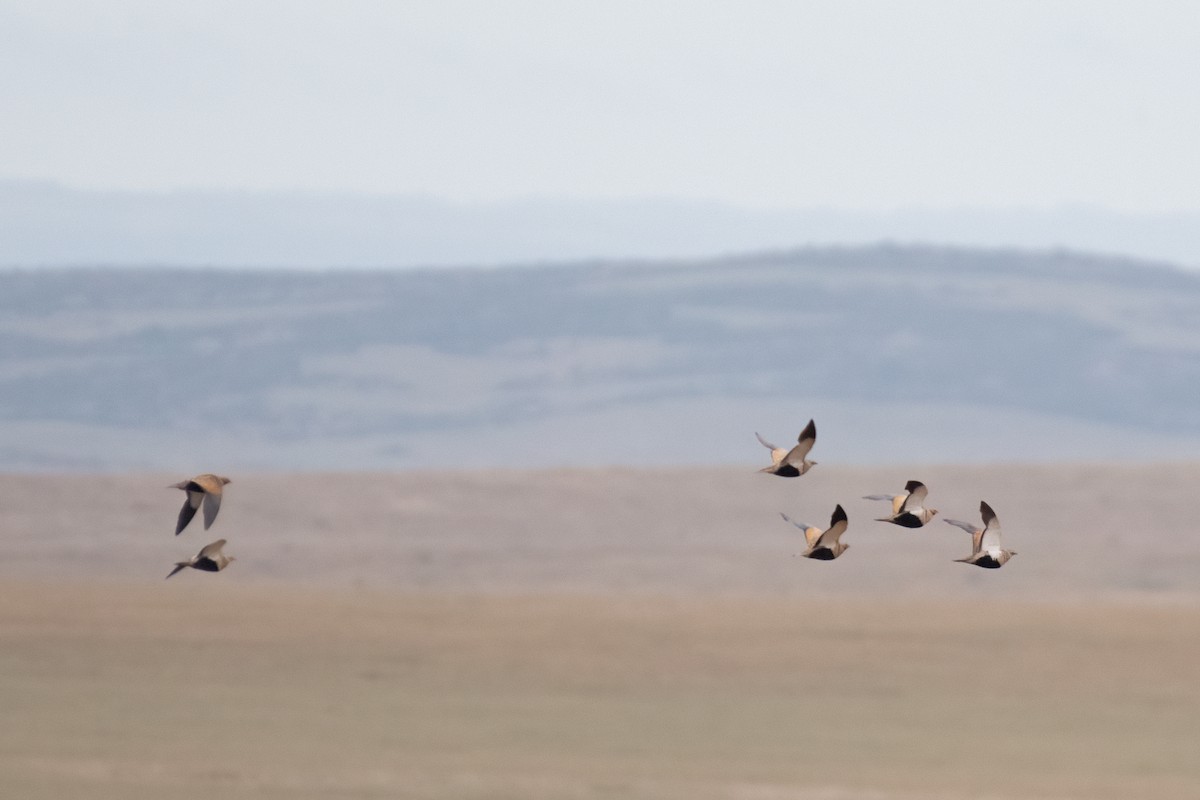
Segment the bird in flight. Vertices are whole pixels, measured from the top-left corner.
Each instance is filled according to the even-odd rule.
[[[938,513],[938,509],[927,509],[922,505],[927,495],[927,487],[919,481],[911,480],[906,483],[904,494],[896,495],[880,494],[865,496],[864,499],[890,501],[892,505],[892,516],[875,520],[889,522],[906,528],[919,528],[927,523]]]
[[[175,535],[179,535],[190,522],[199,508],[203,505],[204,511],[204,529],[208,529],[215,519],[220,507],[224,485],[231,483],[229,478],[212,474],[202,474],[168,487],[184,490],[188,495],[179,514]]]
[[[213,572],[221,571],[237,558],[226,556],[221,550],[226,543],[226,539],[220,539],[207,545],[200,550],[197,555],[186,561],[176,562],[174,568],[166,577],[168,579],[183,569],[189,567],[202,571]]]
[[[948,519],[943,520],[972,534],[972,552],[969,557],[955,560],[957,562],[966,563],[989,569],[997,569],[1004,565],[1016,552],[1002,548],[1000,541],[1000,525],[993,509],[985,502],[981,500],[980,509],[984,528],[962,521]]]
[[[818,462],[806,460],[807,455],[815,443],[817,434],[814,421],[810,420],[799,436],[797,445],[788,450],[779,448],[765,440],[756,432],[757,439],[765,447],[771,451],[772,465],[758,471],[784,477],[796,477],[804,474]]]
[[[834,560],[847,550],[849,545],[840,542],[840,537],[846,530],[848,526],[847,515],[839,503],[832,514],[829,528],[823,531],[816,527],[796,522],[781,512],[782,518],[804,532],[807,548],[800,556],[819,560]]]

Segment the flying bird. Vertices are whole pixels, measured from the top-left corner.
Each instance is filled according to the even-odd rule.
[[[890,501],[892,505],[892,516],[875,520],[888,522],[907,528],[919,528],[926,524],[938,513],[938,509],[927,509],[922,505],[927,495],[927,487],[921,482],[914,480],[909,480],[905,487],[905,493],[900,495],[890,495],[880,494],[865,496],[864,499]]]
[[[215,519],[220,507],[224,485],[231,483],[229,478],[212,474],[203,474],[167,487],[185,490],[187,497],[178,517],[175,535],[179,535],[193,518],[197,510],[203,505],[204,511],[204,529],[208,529]]]
[[[848,526],[847,515],[839,503],[831,516],[830,527],[822,532],[819,528],[794,521],[785,514],[781,513],[782,518],[802,530],[805,536],[807,548],[800,556],[820,560],[832,560],[840,556],[850,546],[840,542],[840,537],[846,530]]]
[[[183,569],[189,567],[202,571],[213,572],[221,571],[237,558],[224,555],[222,549],[226,543],[226,539],[220,539],[207,545],[200,550],[197,555],[186,561],[176,562],[174,568],[166,577],[168,579]]]
[[[806,457],[816,441],[816,429],[814,421],[810,419],[807,425],[798,437],[798,444],[788,450],[779,448],[765,440],[756,432],[756,437],[760,443],[771,451],[772,465],[758,471],[776,475],[782,477],[796,477],[804,474],[818,462],[806,460]]]
[[[955,560],[957,562],[966,563],[989,569],[997,569],[1004,565],[1017,552],[1004,549],[1000,542],[1000,525],[993,509],[985,501],[980,502],[980,511],[984,527],[981,529],[970,523],[949,519],[943,520],[972,534],[972,552],[969,557]]]

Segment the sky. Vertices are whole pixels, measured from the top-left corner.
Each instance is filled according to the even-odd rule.
[[[718,202],[758,209],[1048,208],[1076,204],[1139,214],[1200,212],[1200,7],[1188,2],[531,2],[352,2],[0,0],[0,179],[48,180],[87,190],[221,189],[427,195],[470,204],[521,198],[667,198]]]

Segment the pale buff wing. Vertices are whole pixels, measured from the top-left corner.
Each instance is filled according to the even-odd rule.
[[[846,530],[848,526],[848,520],[845,512],[840,504],[835,509],[831,518],[831,523],[830,528],[823,532],[812,546],[834,549],[839,541],[840,537]]]
[[[791,449],[786,455],[784,460],[788,463],[795,464],[801,464],[814,445],[816,440],[816,429],[814,420],[810,420],[807,425],[798,437],[798,444]]]
[[[785,520],[801,530],[804,534],[807,546],[811,548],[821,534],[820,529],[803,523],[797,522],[781,512],[781,517]]]
[[[773,451],[779,449],[773,444],[764,439],[760,434],[756,432],[755,435],[758,440],[762,445],[768,449]]]
[[[875,494],[862,497],[865,499],[879,501],[888,501],[891,505],[891,515],[894,517],[898,515],[902,507],[907,496],[905,495]]]
[[[983,550],[1001,549],[1001,531],[999,521],[991,507],[985,502],[981,502],[981,513],[985,526],[980,535],[980,541],[976,549]]]
[[[945,519],[944,522],[956,526],[972,535],[972,556],[979,552],[979,541],[982,535],[982,530],[973,524],[957,520]]]
[[[207,545],[201,549],[194,560],[206,559],[211,559],[215,561],[219,560],[221,555],[221,551],[227,540],[223,539],[219,539]]]
[[[206,491],[203,496],[204,520],[204,526],[206,530],[211,526],[216,517],[220,507],[222,498],[222,492],[219,486],[216,491]]]
[[[907,495],[902,498],[900,508],[894,513],[899,513],[899,511],[922,507],[924,501],[927,495],[927,487],[922,483],[918,481],[909,481],[906,485],[906,489]]]
[[[755,435],[759,442],[765,447],[770,450],[773,464],[777,465],[783,462],[784,458],[788,455],[788,451],[778,447],[764,439],[761,435],[756,432]]]

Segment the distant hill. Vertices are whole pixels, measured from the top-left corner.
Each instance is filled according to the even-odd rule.
[[[870,248],[806,249],[695,261],[575,264],[487,269],[328,271],[103,268],[0,270],[0,467],[7,470],[116,469],[368,469],[585,464],[761,463],[766,455],[753,433],[787,444],[811,416],[821,432],[812,457],[832,463],[1187,459],[1200,453],[1200,275],[1154,264],[1071,253],[879,246]]]

